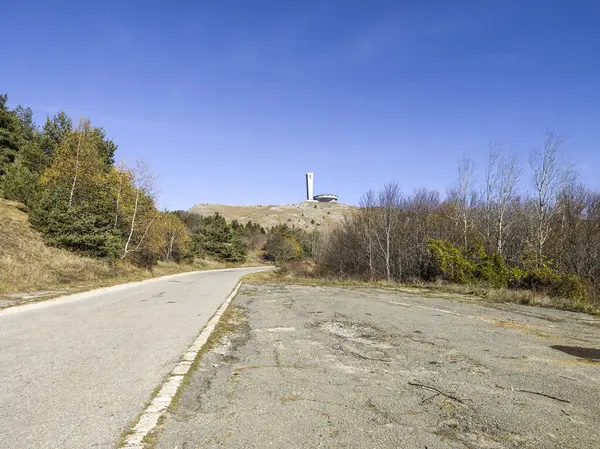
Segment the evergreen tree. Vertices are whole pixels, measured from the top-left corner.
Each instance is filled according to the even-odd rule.
[[[0,184],[2,195],[6,198],[19,201],[29,205],[35,196],[37,180],[47,163],[47,159],[40,148],[40,135],[33,121],[33,114],[30,108],[18,106],[12,111],[8,108],[6,95],[0,95]]]
[[[246,259],[248,248],[242,234],[244,228],[238,223],[235,225],[227,223],[226,219],[218,213],[206,217],[202,217],[194,232],[191,237],[192,250],[194,254],[201,257],[206,256],[217,259],[232,262],[242,262]]]
[[[4,94],[0,96],[0,176],[4,175],[8,166],[13,163],[19,150],[23,143],[22,124],[21,120],[14,110],[9,109],[7,104],[8,96]]]
[[[23,203],[30,206],[35,200],[39,191],[38,186],[39,174],[31,171],[27,166],[22,157],[17,157],[15,161],[8,166],[2,181],[2,192],[4,197],[11,200],[15,200]]]
[[[63,111],[60,111],[51,118],[48,116],[42,130],[41,147],[45,154],[50,158],[51,158],[54,152],[63,142],[68,133],[72,131],[73,127],[71,118]]]
[[[47,243],[51,245],[68,249],[91,257],[111,259],[117,258],[121,250],[122,240],[112,225],[112,204],[106,196],[102,195],[79,202],[69,207],[68,202],[70,189],[68,185],[58,184],[44,189],[39,200],[30,213],[30,220],[34,228],[42,233]]]

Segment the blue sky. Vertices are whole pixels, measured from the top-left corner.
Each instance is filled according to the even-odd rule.
[[[10,103],[31,106],[38,122],[62,108],[75,117],[88,116],[95,125],[103,126],[119,146],[118,156],[132,162],[139,157],[147,159],[158,176],[162,204],[171,208],[187,208],[196,203],[277,204],[303,200],[305,171],[314,171],[316,192],[337,192],[345,203],[356,203],[363,192],[396,179],[407,192],[421,185],[445,191],[454,181],[457,162],[465,155],[471,155],[478,164],[480,179],[489,142],[496,140],[519,153],[525,165],[528,151],[541,144],[544,128],[559,130],[567,137],[565,150],[587,184],[600,189],[600,3],[596,1],[301,1],[238,1],[174,2],[154,1],[54,2],[21,0],[2,5],[2,62],[0,90],[9,94]]]

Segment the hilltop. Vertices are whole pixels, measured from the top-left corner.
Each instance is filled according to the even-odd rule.
[[[210,215],[217,212],[229,220],[237,220],[243,224],[250,220],[257,223],[266,228],[285,223],[291,226],[293,225],[309,232],[315,229],[328,232],[350,212],[354,207],[335,202],[329,203],[301,202],[292,204],[276,205],[263,205],[237,206],[213,204],[196,204],[188,212],[204,215]]]

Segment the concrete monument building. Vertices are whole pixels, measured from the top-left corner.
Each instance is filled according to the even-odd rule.
[[[313,202],[337,202],[339,198],[338,195],[331,193],[327,193],[323,194],[313,195],[314,181],[314,175],[311,171],[306,174],[306,201]]]
[[[307,195],[306,200],[309,201],[313,201],[313,182],[314,174],[310,172],[306,173],[306,191]]]
[[[315,201],[322,202],[337,202],[339,198],[338,195],[330,193],[327,193],[323,194],[319,194],[314,196],[313,198]]]

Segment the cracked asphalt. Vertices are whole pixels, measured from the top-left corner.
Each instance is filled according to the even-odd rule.
[[[153,391],[164,379],[243,275],[263,269],[247,268],[182,274],[14,307],[0,311],[0,449],[50,449],[115,448],[122,432],[129,428],[130,422],[143,410]]]
[[[227,326],[235,330],[205,355],[183,391],[174,410],[169,413],[154,441],[157,448],[342,448],[599,448],[600,440],[600,321],[587,315],[515,305],[486,306],[476,302],[458,301],[377,290],[245,284],[231,306]]]

